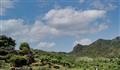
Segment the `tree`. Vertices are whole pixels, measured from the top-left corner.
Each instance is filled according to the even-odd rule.
[[[25,55],[27,56],[28,60],[28,64],[32,64],[30,63],[34,62],[34,57],[29,45],[27,42],[23,42],[23,44],[22,42],[19,48],[20,50],[20,54]]]
[[[14,40],[10,37],[8,37],[4,35],[0,35],[0,60],[5,60],[7,63],[7,60],[11,57],[7,55],[10,53],[15,53],[15,49],[14,51],[15,45],[16,45],[15,40]]]
[[[14,49],[15,45],[16,45],[15,40],[14,40],[10,37],[8,37],[4,35],[0,35],[0,49],[8,49],[6,50]]]
[[[10,37],[4,36],[6,35],[0,35],[0,55],[3,55],[1,56],[6,55],[9,53],[14,51],[15,45],[16,45],[15,40],[14,40]]]
[[[30,47],[28,43],[26,42],[22,42],[19,49],[22,50],[26,49],[30,49]]]
[[[21,54],[25,55],[31,52],[29,44],[27,42],[23,42],[22,44],[21,42],[20,48],[19,46],[20,52]]]

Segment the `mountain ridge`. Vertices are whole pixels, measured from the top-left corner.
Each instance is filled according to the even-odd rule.
[[[70,53],[70,54],[78,56],[86,56],[95,57],[99,56],[104,57],[116,57],[120,56],[120,51],[119,53],[120,49],[120,36],[119,36],[115,38],[110,40],[103,39],[99,39],[89,45],[85,45],[77,44]]]

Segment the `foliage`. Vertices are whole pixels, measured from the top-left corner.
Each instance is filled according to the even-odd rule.
[[[16,67],[20,67],[24,65],[27,65],[27,57],[25,56],[15,55],[8,60]]]
[[[7,63],[7,61],[9,58],[9,56],[7,56],[11,53],[14,53],[15,52],[14,48],[16,44],[15,41],[16,40],[14,40],[10,37],[8,37],[4,35],[0,35],[0,60],[5,60]]]
[[[12,45],[14,48],[15,44],[11,44],[9,41],[9,45],[7,42],[9,38],[10,37],[0,36],[0,53],[5,55],[7,56],[4,56],[0,55],[0,58],[4,59],[11,63],[6,63],[5,61],[1,60],[0,61],[0,70],[8,70],[10,68],[10,64],[12,64],[12,66],[22,68],[22,70],[26,70],[30,68],[32,68],[34,70],[96,70],[94,69],[103,70],[119,70],[120,68],[120,38],[118,37],[115,39],[110,40],[106,40],[100,39],[91,44],[92,45],[87,46],[79,45],[75,46],[75,47],[72,52],[68,54],[69,53],[63,53],[65,52],[60,53],[54,52],[47,52],[40,50],[36,49],[36,50],[30,48],[29,44],[26,42],[21,43],[19,50],[15,50],[16,52],[17,53],[7,52],[9,46],[9,49]],[[10,39],[11,41],[15,43],[14,40],[13,41],[11,37]],[[33,62],[34,58],[36,62],[33,63]],[[30,66],[32,67],[27,67]]]
[[[22,44],[21,42],[20,48],[19,46],[20,50],[24,50],[26,47],[26,49],[30,49],[30,47],[28,43],[27,42],[23,42]]]
[[[10,37],[8,37],[4,35],[0,35],[0,48],[11,49],[13,49],[15,46],[16,45],[15,40],[14,40]]]
[[[91,44],[86,46],[86,45],[77,44],[73,49],[74,50],[70,52],[70,54],[78,56],[82,56],[95,57],[104,57],[108,58],[106,57],[110,58],[114,58],[120,56],[120,51],[119,53],[120,49],[120,37],[116,37],[116,38],[111,40],[99,39]]]
[[[21,42],[19,49],[20,49],[20,53],[24,55],[30,53],[31,49],[30,51],[30,47],[28,43],[27,42],[23,42],[22,44]]]

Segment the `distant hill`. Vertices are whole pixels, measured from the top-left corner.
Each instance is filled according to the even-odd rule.
[[[74,50],[70,52],[70,54],[78,56],[84,56],[97,57],[99,56],[104,57],[116,57],[120,56],[120,36],[118,37],[117,37],[111,40],[99,39],[94,42],[93,43],[89,45],[84,45],[78,44],[72,49]]]

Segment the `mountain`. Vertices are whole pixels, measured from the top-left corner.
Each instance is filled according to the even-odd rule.
[[[120,56],[120,36],[118,37],[117,37],[111,40],[99,39],[94,42],[93,43],[89,45],[85,45],[77,44],[70,53],[70,54],[78,56],[83,56],[98,57],[98,56],[105,57],[116,57]]]

